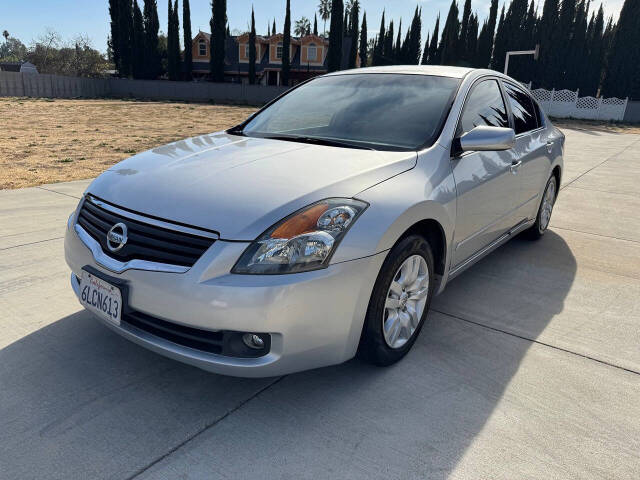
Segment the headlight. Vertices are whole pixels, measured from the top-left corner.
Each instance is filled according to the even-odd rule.
[[[248,247],[232,269],[232,273],[245,274],[274,274],[295,273],[325,268],[337,246],[350,227],[368,205],[364,202],[358,200],[337,198],[324,200],[304,208],[279,222],[266,231]]]

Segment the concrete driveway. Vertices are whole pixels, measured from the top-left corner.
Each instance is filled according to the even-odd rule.
[[[435,302],[429,320],[409,357],[386,370],[356,362],[279,378],[251,380],[217,376],[163,358],[118,337],[81,310],[70,289],[62,251],[65,221],[88,182],[74,182],[0,193],[0,479],[149,478],[310,478],[474,479],[567,478],[636,479],[640,477],[640,136],[567,129],[566,169],[550,232],[537,244],[516,238],[455,280]]]

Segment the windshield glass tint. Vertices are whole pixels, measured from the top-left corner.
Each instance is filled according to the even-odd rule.
[[[416,149],[426,144],[432,144],[440,130],[460,80],[454,78],[419,75],[391,74],[349,74],[318,78],[294,90],[250,120],[243,130],[246,135],[264,137],[282,135],[315,137],[367,145],[377,149],[391,148]]]

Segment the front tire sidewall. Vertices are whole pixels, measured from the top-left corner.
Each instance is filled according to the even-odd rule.
[[[553,174],[547,182],[542,196],[534,225],[529,229],[529,238],[535,240],[541,238],[545,233],[550,223],[550,219],[546,226],[542,229],[541,217],[544,205],[544,200],[550,185],[553,181],[555,183],[556,191],[555,197],[557,197],[557,191],[558,187],[556,178]],[[554,205],[555,203],[555,198],[554,199]]]
[[[427,316],[433,294],[435,284],[434,277],[433,256],[429,244],[421,236],[413,235],[403,239],[391,249],[381,268],[375,284],[369,304],[358,351],[358,356],[371,363],[383,366],[393,364],[405,356],[415,342],[419,334]],[[384,337],[382,321],[386,299],[390,285],[397,271],[405,260],[409,257],[416,254],[422,256],[427,263],[429,278],[429,284],[426,304],[418,325],[412,337],[402,346],[394,349],[388,346]]]

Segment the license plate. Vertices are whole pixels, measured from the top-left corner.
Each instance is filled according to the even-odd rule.
[[[122,295],[120,289],[115,286],[83,270],[80,285],[80,301],[82,305],[99,316],[117,325],[120,325],[122,308]]]

